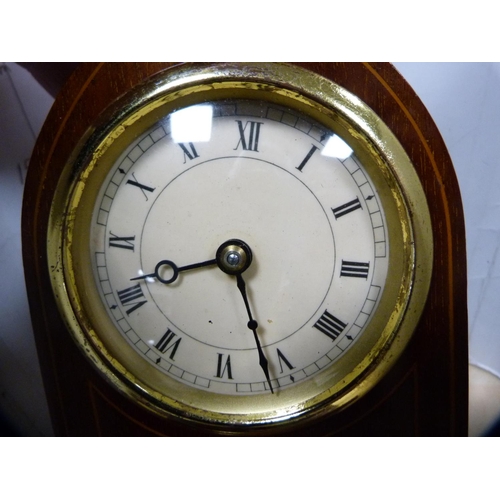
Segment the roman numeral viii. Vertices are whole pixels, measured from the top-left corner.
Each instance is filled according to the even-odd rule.
[[[131,307],[125,311],[128,316],[129,315],[147,302],[147,300],[139,300],[145,298],[143,293],[141,287],[140,283],[135,285],[117,292],[118,297],[122,306],[126,306],[130,305]]]
[[[337,338],[343,331],[346,327],[348,325],[335,317],[330,313],[326,310],[319,319],[313,326],[324,334],[331,338],[332,340],[336,340]]]
[[[258,149],[259,142],[260,128],[263,123],[259,122],[251,121],[247,121],[244,126],[241,120],[236,120],[238,127],[240,138],[236,147],[234,150],[237,150],[241,144],[242,150],[259,152]]]

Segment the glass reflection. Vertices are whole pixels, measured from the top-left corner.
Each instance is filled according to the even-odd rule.
[[[336,135],[332,135],[328,140],[326,144],[321,153],[321,154],[325,156],[338,158],[341,162],[351,156],[353,151],[343,139]]]
[[[198,105],[179,110],[171,114],[170,119],[170,125],[173,141],[177,143],[192,142],[206,142],[210,140],[211,136],[213,110],[211,105]]]

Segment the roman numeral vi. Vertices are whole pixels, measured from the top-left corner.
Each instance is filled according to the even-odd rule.
[[[217,368],[217,374],[214,376],[218,378],[222,378],[227,374],[227,379],[233,379],[232,374],[230,355],[227,355],[227,359],[224,363],[224,355],[220,353],[218,353]]]

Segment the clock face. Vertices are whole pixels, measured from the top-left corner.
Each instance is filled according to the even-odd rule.
[[[243,275],[259,341],[269,364],[270,383],[276,390],[306,380],[336,361],[358,340],[377,307],[386,280],[389,254],[384,211],[371,180],[350,147],[337,135],[299,113],[264,102],[239,100],[206,103],[178,110],[142,134],[126,150],[110,170],[96,200],[92,222],[90,251],[99,293],[117,330],[135,350],[163,373],[193,387],[222,394],[250,394],[271,390],[261,367],[253,331],[246,327],[249,319],[235,276],[224,272],[214,261],[218,247],[233,238],[245,242],[253,252],[252,262]],[[166,284],[173,276],[173,265],[180,267],[209,261],[208,265],[179,273],[177,280]]]
[[[251,91],[239,68],[238,77],[222,85],[218,93],[191,82],[176,93],[171,89],[147,98],[124,116],[114,109],[103,133],[93,133],[79,157],[80,176],[72,188],[63,240],[64,277],[77,341],[96,355],[90,356],[120,389],[156,411],[223,425],[276,423],[342,407],[377,382],[408,340],[419,312],[408,313],[411,287],[426,290],[426,284],[415,286],[416,258],[413,242],[423,222],[410,219],[408,203],[422,203],[423,198],[406,159],[392,138],[380,146],[362,126],[349,120],[344,109],[276,86],[260,83]],[[389,164],[392,158],[402,159],[396,166]],[[369,116],[362,104],[353,105]]]

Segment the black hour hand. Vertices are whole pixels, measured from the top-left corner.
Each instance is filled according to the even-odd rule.
[[[176,281],[180,272],[181,272],[213,265],[217,264],[217,260],[213,259],[205,261],[180,267],[179,267],[173,262],[169,260],[162,260],[156,265],[154,273],[131,278],[131,280],[136,280],[150,278],[155,278],[163,284],[170,284]]]

